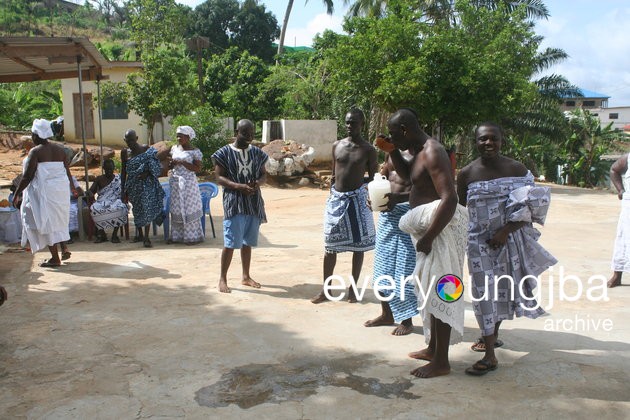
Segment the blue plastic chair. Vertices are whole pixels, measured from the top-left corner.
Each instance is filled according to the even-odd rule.
[[[170,232],[170,186],[168,182],[162,182],[161,185],[164,191],[165,195],[163,202],[163,207],[162,211],[163,219],[163,223],[164,241],[168,240]],[[153,235],[156,236],[157,234],[157,226],[155,222],[153,222]]]
[[[202,224],[202,228],[205,236],[205,215],[208,214],[210,221],[212,229],[213,238],[216,238],[215,229],[212,218],[210,204],[210,200],[218,195],[218,186],[211,182],[198,183],[201,196],[203,213],[201,220]]]

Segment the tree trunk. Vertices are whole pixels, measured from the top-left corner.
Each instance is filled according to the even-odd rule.
[[[291,13],[293,2],[293,0],[288,0],[288,2],[283,21],[277,52],[277,55],[279,58],[283,51],[284,43],[288,21]]]

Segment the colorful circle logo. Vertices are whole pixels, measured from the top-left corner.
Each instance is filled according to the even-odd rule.
[[[458,300],[462,297],[464,288],[463,283],[459,277],[455,275],[449,274],[450,275],[445,275],[440,278],[436,285],[436,291],[439,298],[445,302],[454,302]]]

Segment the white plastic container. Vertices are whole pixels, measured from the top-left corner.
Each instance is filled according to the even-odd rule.
[[[391,186],[389,180],[382,175],[377,172],[374,176],[374,180],[368,183],[368,191],[372,210],[376,212],[379,211],[385,210],[387,204],[389,200],[385,195],[391,192]]]

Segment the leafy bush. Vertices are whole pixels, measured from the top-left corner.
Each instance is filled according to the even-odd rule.
[[[207,107],[200,107],[194,111],[189,115],[181,115],[173,118],[171,136],[172,140],[176,138],[176,127],[183,125],[191,126],[195,131],[196,137],[192,140],[192,144],[202,152],[203,156],[202,164],[203,170],[208,171],[213,168],[213,163],[211,157],[213,153],[221,147],[229,143],[232,137],[232,133],[225,128],[224,120],[216,116],[211,108]]]

